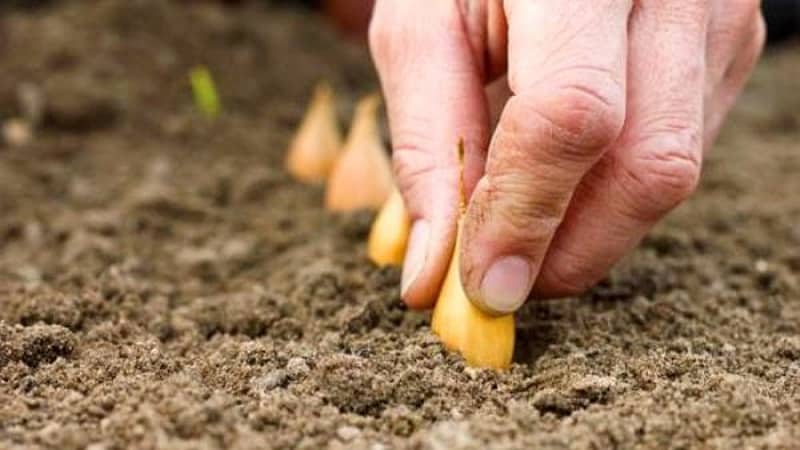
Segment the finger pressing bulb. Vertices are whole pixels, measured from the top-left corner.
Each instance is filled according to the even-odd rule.
[[[463,142],[459,147],[459,160],[462,166],[460,188],[461,195],[460,208],[461,212],[456,235],[456,243],[447,273],[433,312],[431,327],[448,349],[459,352],[470,366],[497,369],[504,369],[510,366],[513,355],[515,336],[515,324],[513,314],[493,316],[478,308],[468,297],[464,290],[460,275],[460,251],[463,219],[466,201],[463,186]]]
[[[457,241],[451,262],[433,313],[431,327],[448,349],[459,352],[470,366],[497,369],[506,369],[511,363],[513,355],[515,336],[515,324],[513,314],[498,316],[491,316],[474,305],[467,296],[461,282],[459,264],[460,235],[461,223],[456,237]]]

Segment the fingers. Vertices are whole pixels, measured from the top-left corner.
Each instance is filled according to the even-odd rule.
[[[746,0],[744,6],[745,12],[738,26],[738,35],[732,39],[737,46],[728,48],[724,46],[716,52],[729,51],[725,54],[718,57],[719,63],[713,74],[709,74],[706,91],[706,110],[705,114],[706,128],[704,139],[704,147],[708,149],[716,138],[724,120],[753,70],[763,50],[766,40],[766,25],[758,7],[759,1],[755,0]],[[724,31],[720,25],[715,26],[712,20],[712,30],[710,30],[710,39],[720,40],[728,34],[729,30]]]
[[[706,85],[706,100],[709,100],[729,71],[734,59],[738,58],[746,47],[751,46],[758,33],[758,26],[761,21],[761,0],[711,0],[710,5],[708,32],[708,39],[706,49],[707,70]]]
[[[404,300],[412,307],[423,308],[432,306],[452,254],[459,203],[459,165],[457,159],[457,143],[463,138],[465,145],[465,186],[470,191],[484,169],[484,149],[488,140],[488,112],[483,87],[483,66],[476,56],[483,53],[470,38],[468,31],[474,24],[474,19],[466,18],[459,5],[464,2],[419,0],[378,0],[370,30],[370,43],[386,98],[393,141],[395,172],[413,222],[403,273],[402,290]]]
[[[628,91],[628,120],[619,140],[584,179],[552,244],[535,288],[535,295],[548,297],[567,295],[582,292],[603,277],[614,263],[635,246],[656,221],[691,194],[699,178],[702,150],[707,12],[704,1],[685,1],[641,0],[633,13],[630,26],[629,66]]]
[[[633,3],[629,0],[585,0],[565,2],[533,2],[521,0],[507,0],[505,4],[508,27],[508,81],[513,95],[506,104],[491,143],[485,173],[475,188],[465,221],[462,257],[462,279],[467,293],[481,308],[494,313],[508,313],[518,308],[528,296],[550,242],[563,217],[576,186],[621,131],[625,116],[625,89],[628,16]]]

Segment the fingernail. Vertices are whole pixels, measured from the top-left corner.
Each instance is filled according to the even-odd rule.
[[[482,302],[487,309],[500,314],[505,314],[514,312],[524,303],[528,296],[531,288],[531,266],[526,258],[518,256],[506,256],[495,261],[486,272],[481,283]]]
[[[430,227],[427,221],[421,219],[415,221],[412,226],[409,236],[408,246],[405,257],[402,275],[401,290],[401,294],[404,298],[408,289],[412,285],[423,268],[427,257],[430,231]]]

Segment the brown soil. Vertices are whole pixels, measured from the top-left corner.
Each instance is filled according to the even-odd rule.
[[[363,241],[371,218],[368,214],[334,217],[321,210],[321,190],[291,182],[282,169],[282,154],[315,80],[330,78],[341,94],[343,119],[355,98],[377,86],[365,51],[340,42],[316,19],[301,12],[253,4],[230,7],[149,0],[46,2],[39,9],[3,9],[0,23],[0,117],[42,116],[32,144],[0,150],[0,449],[259,448],[798,448],[800,437],[800,57],[797,46],[767,56],[709,160],[700,193],[663,223],[608,281],[582,298],[532,304],[520,315],[516,364],[506,373],[468,369],[431,336],[426,315],[407,311],[398,299],[398,270],[378,270],[365,261]],[[211,124],[194,112],[186,81],[189,69],[200,62],[213,70],[224,104],[224,116]]]

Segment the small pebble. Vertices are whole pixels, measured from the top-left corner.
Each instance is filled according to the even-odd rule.
[[[267,374],[262,377],[255,380],[255,386],[257,390],[263,393],[264,392],[270,391],[279,387],[284,383],[285,383],[288,377],[285,371],[281,370],[276,370]]]
[[[346,442],[351,441],[359,436],[361,432],[358,428],[350,426],[342,426],[337,429],[337,434],[340,439]]]
[[[99,442],[88,445],[85,450],[107,450],[111,448],[111,447],[108,443],[102,442]]]
[[[286,370],[290,376],[295,377],[303,376],[307,374],[310,370],[310,369],[303,357],[293,357],[288,361],[286,366]]]
[[[186,247],[179,250],[176,255],[176,261],[178,264],[192,268],[197,268],[201,266],[212,264],[218,259],[218,254],[213,249],[202,247]]]
[[[736,349],[732,344],[728,343],[724,343],[722,347],[722,351],[726,353],[732,353],[736,352]]]
[[[464,368],[464,373],[472,380],[477,380],[481,372],[481,370],[476,368],[468,366]]]
[[[21,147],[30,143],[33,138],[33,131],[28,123],[20,119],[10,119],[3,123],[2,131],[3,139],[10,147]]]
[[[255,245],[251,241],[244,239],[233,239],[224,243],[220,249],[220,253],[223,258],[229,260],[245,259],[252,251]]]

